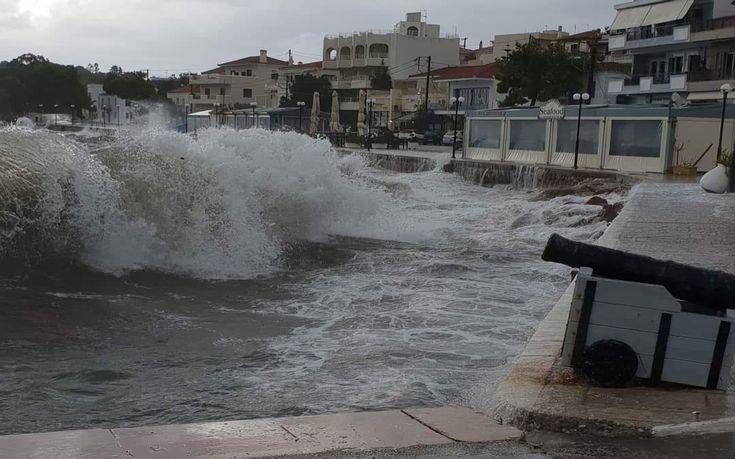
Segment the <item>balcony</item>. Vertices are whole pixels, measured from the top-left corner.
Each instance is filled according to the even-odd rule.
[[[730,16],[692,24],[691,31],[692,32],[691,41],[695,42],[717,40],[726,39],[735,37],[735,16]]]
[[[686,91],[688,87],[688,76],[685,72],[680,74],[662,75],[656,75],[652,76],[646,75],[635,75],[628,79],[624,80],[610,80],[608,88],[608,93],[613,94],[629,95],[632,94],[663,93],[679,91]]]
[[[370,79],[366,76],[362,77],[356,77],[352,79],[335,81],[331,84],[333,89],[370,89],[371,85]]]
[[[626,34],[611,36],[608,45],[610,50],[630,50],[690,42],[690,25],[683,25],[663,24],[654,26],[628,30]]]

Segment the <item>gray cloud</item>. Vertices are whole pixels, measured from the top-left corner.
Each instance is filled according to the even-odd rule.
[[[409,11],[427,10],[429,22],[440,23],[444,32],[456,32],[468,39],[468,46],[475,48],[480,40],[489,41],[494,34],[534,31],[561,25],[571,32],[610,25],[614,14],[613,5],[621,0],[460,0],[449,2],[445,0],[375,0],[367,2],[273,0],[266,2],[223,0],[48,0],[50,16],[35,17],[27,13],[19,14],[19,0],[0,0],[0,59],[9,59],[25,52],[39,53],[57,62],[79,64],[98,62],[103,69],[117,64],[126,69],[152,69],[155,74],[175,73],[204,70],[224,61],[257,53],[260,48],[268,49],[271,56],[285,58],[288,48],[294,49],[296,61],[319,60],[323,35],[369,29],[389,29]]]

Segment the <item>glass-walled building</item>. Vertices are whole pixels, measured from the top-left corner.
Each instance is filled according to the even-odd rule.
[[[584,106],[579,131],[578,165],[582,168],[642,172],[664,173],[677,164],[692,164],[702,157],[697,164],[700,170],[708,170],[715,166],[721,106],[712,105],[670,109],[664,106]],[[577,136],[577,106],[563,107],[563,116],[555,119],[541,119],[538,107],[477,111],[466,118],[464,159],[516,162],[566,167],[573,167]],[[730,152],[735,148],[735,106],[729,106],[725,125],[723,149]]]

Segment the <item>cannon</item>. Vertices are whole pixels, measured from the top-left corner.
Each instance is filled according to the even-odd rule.
[[[569,240],[554,234],[549,240],[542,256],[543,260],[562,264],[579,269],[574,281],[571,305],[562,352],[561,364],[577,369],[595,385],[623,388],[637,378],[655,385],[665,382],[712,389],[726,390],[729,384],[730,370],[735,352],[735,333],[732,329],[735,305],[735,276],[723,272],[704,269]]]

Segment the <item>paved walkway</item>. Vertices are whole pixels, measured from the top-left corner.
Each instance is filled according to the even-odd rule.
[[[527,430],[544,430],[616,435],[676,436],[697,433],[718,433],[735,431],[735,394],[732,385],[728,393],[691,389],[679,390],[651,388],[616,389],[591,388],[574,382],[570,375],[555,367],[555,361],[560,353],[570,305],[572,291],[570,287],[539,327],[523,353],[509,371],[496,394],[498,418]],[[647,182],[635,188],[626,207],[599,241],[601,245],[674,261],[735,273],[735,196],[705,194],[697,184]]]
[[[486,416],[463,407],[445,407],[296,417],[287,418],[117,429],[100,429],[4,436],[0,437],[0,458],[98,458],[103,457],[150,458],[192,457],[265,457],[330,453],[391,452],[421,448],[455,447],[464,444],[486,444],[521,440],[523,434],[513,427],[499,425]]]

